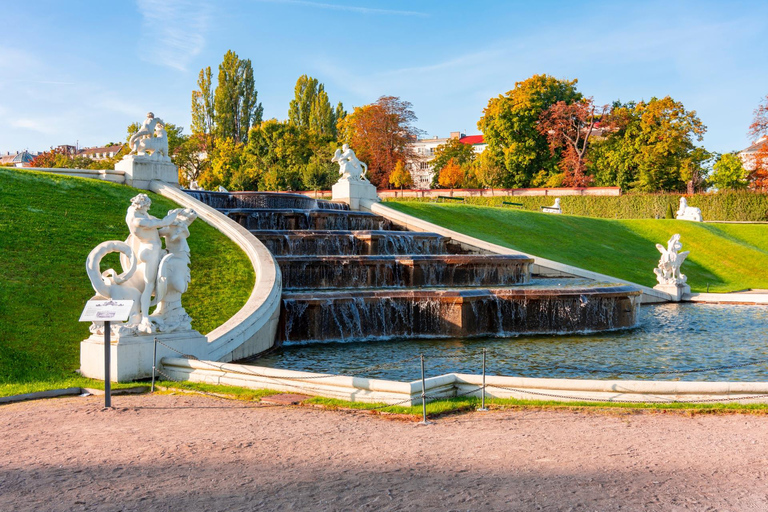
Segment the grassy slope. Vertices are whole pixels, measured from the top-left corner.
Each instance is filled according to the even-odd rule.
[[[36,172],[0,169],[0,396],[77,384],[82,381],[73,371],[79,367],[79,342],[89,335],[88,324],[77,322],[84,304],[94,294],[84,268],[86,256],[95,245],[105,240],[124,240],[128,233],[124,218],[129,199],[141,191],[126,186]],[[244,253],[232,241],[199,219],[191,226],[192,284],[184,299],[185,307],[194,320],[193,327],[204,333],[212,330],[234,314],[247,300],[254,283],[253,269]],[[159,217],[178,205],[150,192],[153,202],[151,213]],[[109,266],[117,266],[117,255],[110,255]]]
[[[655,243],[665,244],[672,234],[680,232],[683,249],[692,251],[682,268],[693,291],[706,291],[708,283],[712,292],[733,291],[748,288],[768,288],[768,224],[704,224],[673,220],[614,220],[538,213],[489,207],[419,202],[386,202],[387,206],[459,232],[541,257],[602,273],[648,286],[655,286],[656,280],[653,271],[660,259]]]

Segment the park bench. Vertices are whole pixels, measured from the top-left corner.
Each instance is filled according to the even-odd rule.
[[[523,204],[514,202],[502,201],[502,205],[504,205],[516,207],[523,208]]]
[[[442,199],[458,201],[464,201],[464,198],[462,197],[443,196],[438,196],[438,199]]]

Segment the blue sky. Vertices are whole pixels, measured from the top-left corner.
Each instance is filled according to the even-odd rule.
[[[306,73],[324,82],[332,102],[342,101],[347,109],[375,101],[380,95],[394,95],[411,102],[419,119],[417,126],[432,136],[459,130],[469,134],[478,133],[477,122],[490,98],[512,89],[515,83],[539,72],[579,81],[578,90],[600,103],[647,99],[669,95],[697,113],[708,129],[703,144],[710,150],[724,152],[745,148],[753,110],[768,92],[768,2],[661,1],[657,2],[560,2],[344,1],[264,0],[207,2],[202,0],[72,1],[0,1],[5,22],[0,40],[0,151],[41,150],[60,144],[98,145],[124,139],[127,124],[143,119],[147,110],[189,131],[191,94],[202,66],[217,67],[228,48],[253,62],[257,90],[267,118],[285,119],[296,79]]]

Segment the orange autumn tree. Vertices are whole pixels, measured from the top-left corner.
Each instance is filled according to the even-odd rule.
[[[408,161],[410,156],[408,142],[417,138],[421,132],[413,124],[418,120],[412,109],[411,103],[392,96],[382,96],[374,103],[356,108],[339,123],[339,130],[344,141],[350,145],[359,159],[368,165],[368,179],[378,188],[387,188],[390,174],[398,161]]]
[[[393,185],[396,188],[400,188],[401,190],[406,187],[411,187],[413,183],[411,174],[406,169],[404,164],[402,160],[399,160],[395,166],[394,170],[390,173],[389,180],[389,184]]]
[[[750,187],[756,190],[764,191],[768,190],[768,94],[755,110],[753,122],[749,128],[749,134],[755,141],[750,149],[754,149],[754,153],[748,157],[752,161],[744,163],[752,168],[748,178],[750,183]]]
[[[552,155],[561,153],[560,167],[564,172],[563,185],[571,187],[586,187],[593,181],[592,177],[585,173],[585,157],[588,147],[589,139],[596,124],[606,110],[607,106],[596,107],[591,98],[585,98],[569,104],[563,101],[557,102],[541,113],[538,124],[538,131],[546,137]]]
[[[464,179],[464,172],[461,166],[452,158],[448,162],[439,173],[438,182],[441,187],[453,189],[460,186]]]

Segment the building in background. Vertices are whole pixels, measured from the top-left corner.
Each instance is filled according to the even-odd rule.
[[[434,171],[430,162],[434,157],[435,149],[449,140],[456,139],[465,144],[472,145],[475,152],[480,153],[484,150],[487,145],[484,141],[483,135],[472,135],[468,136],[460,132],[451,132],[448,138],[443,138],[437,137],[426,139],[420,139],[409,144],[410,152],[412,156],[408,165],[408,169],[412,177],[414,189],[430,189],[434,176]]]
[[[82,156],[90,158],[93,160],[104,160],[114,158],[125,145],[123,144],[116,144],[118,145],[113,145],[101,147],[84,148],[78,151],[76,156]]]
[[[754,171],[756,166],[756,158],[758,151],[768,152],[768,136],[764,136],[747,148],[738,153],[738,155],[742,162],[744,169],[748,171]]]
[[[11,167],[31,167],[30,162],[37,156],[25,150],[21,152],[17,151],[14,155],[9,152],[4,155],[0,156],[0,166]]]

